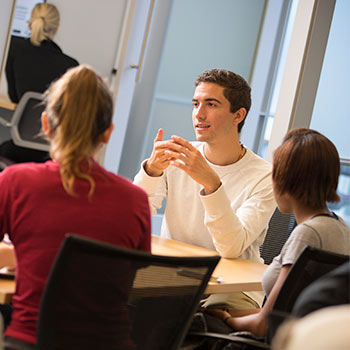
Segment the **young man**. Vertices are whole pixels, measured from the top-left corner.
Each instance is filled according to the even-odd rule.
[[[166,197],[166,207],[161,232],[162,236],[215,250],[223,257],[228,258],[240,257],[262,263],[259,252],[259,247],[263,241],[269,220],[275,208],[271,178],[271,165],[240,144],[239,134],[251,105],[250,87],[241,76],[226,70],[213,69],[202,74],[196,80],[193,100],[193,111],[192,116],[197,142],[190,142],[178,136],[172,136],[170,140],[163,140],[162,128],[158,131],[150,158],[142,163],[141,170],[136,176],[134,182],[145,190],[148,194],[153,215],[160,208],[162,200]],[[240,302],[228,303],[232,307],[245,309],[258,306],[262,298],[261,293],[252,292],[245,295],[238,293]]]

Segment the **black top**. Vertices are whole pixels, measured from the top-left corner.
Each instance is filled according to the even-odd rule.
[[[67,69],[79,65],[78,61],[64,54],[58,45],[50,40],[45,40],[38,47],[31,44],[29,39],[25,39],[18,37],[12,36],[9,51],[6,67],[6,74],[8,85],[8,93],[10,98],[14,103],[18,103],[23,94],[28,91],[43,92],[47,89],[51,82],[55,80],[65,73]]]

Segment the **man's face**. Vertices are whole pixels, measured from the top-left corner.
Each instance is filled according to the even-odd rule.
[[[237,132],[237,127],[234,122],[235,113],[230,112],[230,104],[223,93],[224,88],[214,83],[209,83],[205,82],[200,84],[196,87],[192,101],[193,103],[192,121],[197,140],[213,144],[221,143],[227,140],[232,140],[234,132]]]

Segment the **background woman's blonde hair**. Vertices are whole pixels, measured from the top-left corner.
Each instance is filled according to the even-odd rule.
[[[93,178],[90,174],[91,158],[98,146],[101,142],[101,138],[106,130],[110,127],[112,121],[113,107],[112,97],[109,88],[90,66],[80,65],[67,71],[60,79],[53,83],[45,93],[46,99],[46,109],[50,130],[51,128],[50,143],[50,154],[53,159],[59,162],[60,166],[60,172],[64,188],[71,195],[75,195],[74,188],[74,184],[75,178],[85,179],[90,182],[90,189],[89,196],[91,196],[95,188],[95,183]],[[81,162],[86,160],[86,164]]]
[[[57,8],[53,4],[45,3],[37,3],[33,9],[29,23],[31,30],[31,36],[30,40],[32,44],[36,46],[40,46],[41,42],[48,39],[53,39],[54,36],[58,28],[60,20],[60,16]]]

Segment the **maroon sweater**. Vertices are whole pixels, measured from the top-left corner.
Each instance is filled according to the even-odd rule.
[[[96,183],[96,188],[91,199],[86,198],[90,187],[86,180],[76,180],[75,189],[78,196],[74,197],[70,195],[64,190],[60,176],[58,163],[51,161],[42,164],[34,163],[26,163],[10,166],[0,173],[0,241],[7,232],[14,245],[17,258],[16,285],[16,291],[13,297],[13,311],[11,323],[6,331],[6,335],[31,343],[36,343],[36,325],[41,296],[53,261],[66,233],[74,233],[129,248],[151,251],[151,229],[150,212],[147,195],[142,189],[134,185],[128,180],[107,171],[93,161],[92,173]]]

